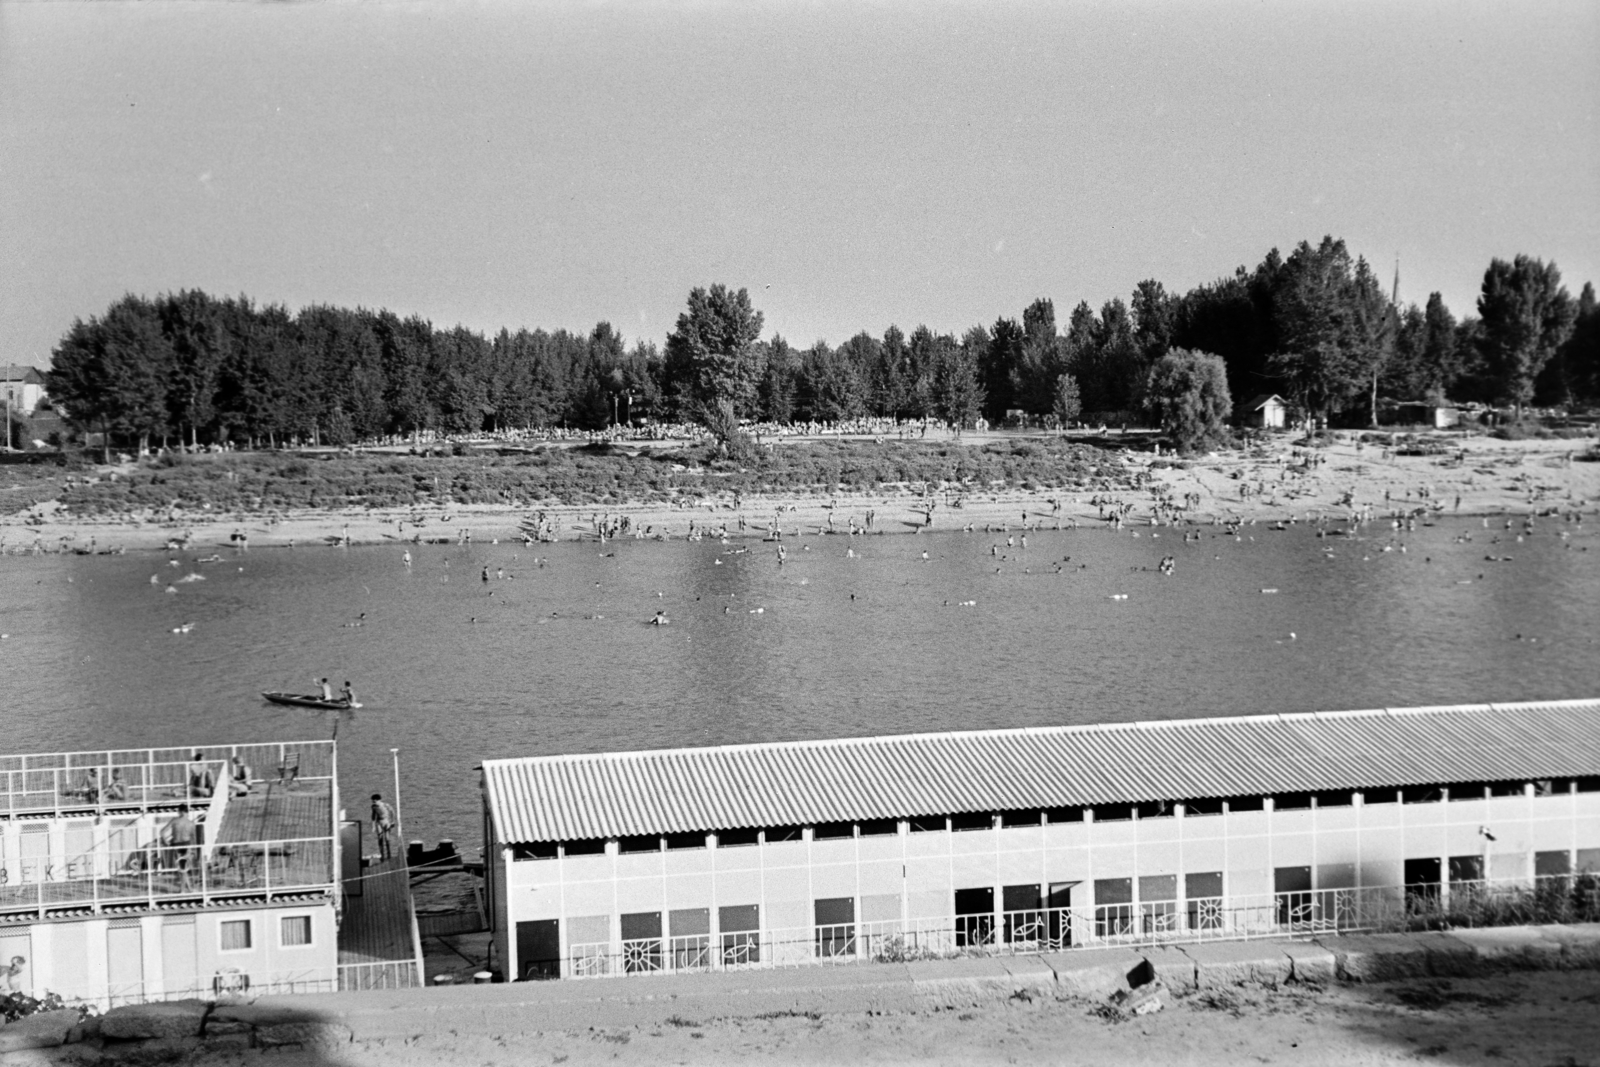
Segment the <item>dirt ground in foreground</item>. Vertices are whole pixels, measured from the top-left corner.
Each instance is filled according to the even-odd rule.
[[[1085,1000],[1020,1000],[914,1014],[785,1016],[747,1019],[680,1019],[668,1025],[567,1033],[530,1030],[490,1036],[464,1033],[429,1034],[402,1041],[360,1042],[321,1054],[303,1049],[212,1054],[187,1063],[273,1067],[409,1067],[413,1065],[639,1064],[1125,1064],[1158,1065],[1314,1064],[1365,1065],[1416,1064],[1560,1067],[1600,1064],[1600,971],[1520,973],[1487,979],[1423,979],[1384,985],[1287,986],[1276,990],[1246,988],[1194,993],[1177,999],[1162,1012],[1138,1018],[1117,1017]],[[53,1060],[74,1063],[74,1052],[62,1048]]]

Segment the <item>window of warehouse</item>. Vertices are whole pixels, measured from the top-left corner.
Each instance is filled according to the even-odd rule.
[[[722,955],[724,966],[760,962],[759,905],[721,906],[718,918],[722,942]]]

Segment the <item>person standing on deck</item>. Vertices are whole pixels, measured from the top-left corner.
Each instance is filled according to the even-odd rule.
[[[164,843],[168,846],[168,863],[179,871],[180,890],[187,891],[193,888],[191,876],[195,855],[196,826],[189,816],[189,806],[184,804],[179,807],[179,813],[164,828],[161,835]]]
[[[382,793],[374,793],[371,797],[371,816],[375,834],[378,840],[380,861],[386,861],[392,857],[393,849],[392,835],[395,829],[395,816],[394,809],[382,799]]]

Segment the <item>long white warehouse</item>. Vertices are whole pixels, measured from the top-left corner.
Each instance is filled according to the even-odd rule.
[[[1559,918],[1595,910],[1600,854],[1600,699],[1245,717],[900,736],[485,761],[482,771],[488,889],[498,958],[508,978],[520,979],[904,958],[961,951],[1030,951],[1088,945],[1377,928],[1456,908],[1534,908]]]

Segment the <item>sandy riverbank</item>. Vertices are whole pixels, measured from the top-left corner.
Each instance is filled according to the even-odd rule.
[[[1600,500],[1600,463],[1581,461],[1589,442],[1578,440],[1502,441],[1486,437],[1450,438],[1444,452],[1405,456],[1349,439],[1315,451],[1316,463],[1305,463],[1306,451],[1283,443],[1264,449],[1216,453],[1180,461],[1136,451],[1113,453],[1140,487],[1111,492],[1020,490],[939,492],[930,528],[924,499],[909,490],[844,493],[711,498],[692,507],[657,504],[545,507],[558,539],[592,537],[596,517],[628,516],[631,536],[682,538],[696,532],[762,538],[776,520],[785,536],[862,530],[872,512],[872,534],[1031,526],[1103,525],[1103,501],[1116,500],[1132,505],[1130,524],[1148,524],[1158,496],[1180,503],[1193,493],[1188,518],[1267,522],[1323,515],[1340,519],[1369,506],[1377,516],[1428,508],[1446,515],[1517,515],[1552,510],[1591,512]],[[177,538],[199,551],[237,547],[234,534],[245,534],[250,549],[459,540],[469,531],[473,543],[513,540],[533,510],[481,505],[293,512],[269,519],[258,515],[187,513],[174,522],[135,522],[67,516],[48,502],[25,513],[0,518],[0,552],[158,550]]]

